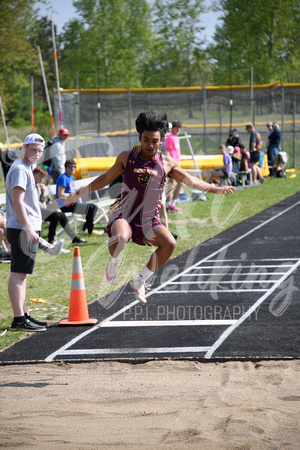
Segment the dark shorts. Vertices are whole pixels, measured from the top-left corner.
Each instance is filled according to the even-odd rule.
[[[254,151],[256,152],[250,152],[250,163],[255,163],[259,162],[260,156],[260,152],[258,151]]]
[[[153,218],[151,223],[149,223],[146,225],[142,226],[139,220],[134,220],[130,222],[120,216],[111,222],[108,223],[107,228],[107,232],[109,237],[111,237],[111,227],[115,221],[120,219],[125,220],[128,224],[130,228],[131,232],[131,238],[133,242],[139,245],[146,245],[148,239],[155,229],[159,227],[164,226],[156,217]]]
[[[27,235],[25,231],[19,229],[7,228],[7,238],[11,246],[11,272],[18,273],[32,274],[33,272],[38,248],[38,244],[32,244],[28,242]]]

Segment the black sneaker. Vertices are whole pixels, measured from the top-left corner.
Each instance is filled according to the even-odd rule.
[[[76,243],[86,243],[88,242],[84,239],[77,236],[76,235],[72,242],[73,244]]]
[[[94,226],[93,222],[89,222],[87,226],[88,233],[89,235],[92,234],[94,227]]]
[[[47,328],[36,325],[29,320],[27,319],[26,318],[24,322],[17,322],[13,321],[11,327],[11,331],[18,331],[35,332],[39,332],[46,331],[46,329]]]
[[[40,320],[35,319],[32,317],[27,313],[25,313],[25,318],[27,319],[34,324],[42,327],[46,327],[48,326],[47,322],[43,321],[38,321]]]

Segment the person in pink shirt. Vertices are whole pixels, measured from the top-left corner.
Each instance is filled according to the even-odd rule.
[[[178,163],[180,159],[180,140],[178,135],[183,124],[179,121],[174,121],[172,124],[172,131],[167,137],[164,144],[165,150],[165,154],[172,157]],[[175,179],[168,175],[167,180],[166,196],[167,198],[167,212],[181,212],[182,210],[175,205],[177,199],[181,189],[182,183],[178,182],[175,189]]]

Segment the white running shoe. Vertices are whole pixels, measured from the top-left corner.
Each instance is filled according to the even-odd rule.
[[[136,278],[130,281],[130,285],[133,289],[135,292],[135,296],[137,300],[144,304],[147,303],[146,297],[145,294],[145,288],[148,286],[143,279],[139,280],[136,280]]]
[[[120,263],[120,259],[119,257],[114,260],[116,261],[113,261],[111,257],[110,257],[106,270],[106,280],[108,284],[113,285],[115,282],[117,276]]]
[[[66,254],[70,253],[70,250],[62,248],[61,251],[62,254]]]
[[[47,254],[48,253],[53,256],[58,256],[61,251],[63,247],[64,243],[64,239],[59,240],[61,241],[55,243],[54,245],[47,243],[49,246],[44,250]],[[42,244],[44,244],[45,241],[43,240]]]

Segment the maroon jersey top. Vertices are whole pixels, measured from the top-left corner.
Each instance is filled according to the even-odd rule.
[[[121,196],[111,208],[111,214],[110,223],[117,218],[121,217],[125,219],[130,223],[132,221],[138,222],[144,225],[152,221],[153,218],[158,217],[161,204],[163,190],[166,176],[163,164],[162,154],[159,151],[152,160],[148,161],[141,158],[141,146],[135,146],[129,154],[123,178]]]

